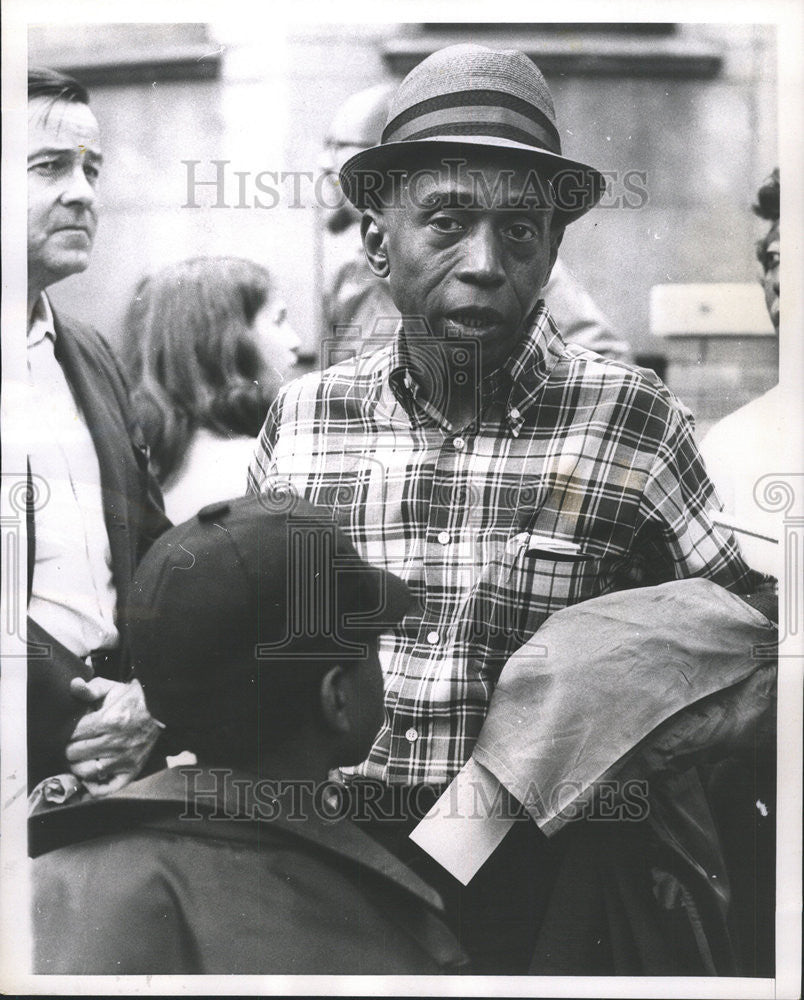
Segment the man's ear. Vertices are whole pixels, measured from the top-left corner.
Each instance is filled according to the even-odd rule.
[[[565,225],[552,223],[550,233],[550,264],[551,270],[555,263],[561,243],[562,243],[565,232]]]
[[[556,262],[559,249],[564,236],[565,226],[551,223],[549,242],[550,246],[549,268],[546,274],[543,285],[548,281]]]
[[[322,716],[326,724],[333,732],[343,735],[348,735],[351,730],[351,725],[348,709],[348,695],[345,682],[346,672],[341,665],[335,665],[323,677],[320,688],[320,703]]]
[[[386,221],[382,213],[374,209],[369,209],[364,212],[361,221],[361,235],[365,252],[370,266],[375,275],[379,277],[387,277],[390,272],[387,250],[387,232]]]

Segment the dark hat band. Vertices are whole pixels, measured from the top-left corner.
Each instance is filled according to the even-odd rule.
[[[382,143],[408,141],[435,135],[488,134],[532,145],[560,155],[561,151],[560,137],[551,120],[536,106],[513,95],[494,90],[466,90],[433,98],[417,103],[395,117],[387,124],[382,137]]]
[[[579,218],[599,201],[606,187],[604,176],[590,166],[563,155],[553,102],[545,79],[533,61],[520,51],[491,49],[468,43],[444,47],[426,58],[411,71],[399,87],[380,143],[355,154],[342,165],[339,175],[344,196],[360,211],[378,206],[378,185],[399,170],[408,169],[419,154],[431,159],[434,155],[481,158],[484,147],[498,156],[508,149],[518,164],[530,163],[540,176],[554,184],[561,176],[563,185],[553,201],[556,215],[564,226]]]
[[[554,152],[550,148],[534,139],[532,133],[515,127],[496,122],[480,121],[472,123],[436,126],[416,132],[405,138],[410,140],[425,139],[437,136],[441,137],[452,136],[492,136],[532,146],[537,146],[549,152]]]

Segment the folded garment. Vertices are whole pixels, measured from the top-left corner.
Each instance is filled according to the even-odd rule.
[[[587,799],[596,782],[613,775],[639,751],[646,767],[662,768],[677,758],[680,767],[688,767],[692,756],[735,741],[772,706],[775,664],[766,658],[777,633],[773,622],[738,597],[706,579],[691,579],[606,595],[563,610],[551,616],[534,637],[509,659],[502,671],[472,757],[492,773],[548,836],[578,814],[578,802]],[[654,733],[655,744],[644,742]]]

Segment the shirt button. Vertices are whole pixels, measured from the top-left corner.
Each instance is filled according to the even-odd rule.
[[[512,420],[518,420],[521,416],[520,412],[516,407],[512,407],[510,411],[510,416]]]
[[[430,631],[427,635],[426,639],[429,644],[434,645],[439,642],[439,633],[435,631]]]
[[[418,732],[415,728],[411,727],[405,732],[405,737],[408,742],[413,743],[417,740],[419,736]]]
[[[450,542],[450,536],[448,532],[444,530],[438,533],[437,539],[440,544],[445,545]]]
[[[461,437],[456,437],[453,441],[453,445],[456,450],[463,450],[465,446],[465,440]]]

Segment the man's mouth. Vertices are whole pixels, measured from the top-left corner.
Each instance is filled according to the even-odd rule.
[[[464,308],[453,310],[445,316],[448,323],[470,329],[484,329],[500,325],[504,322],[504,317],[494,309],[487,307],[469,306]]]

